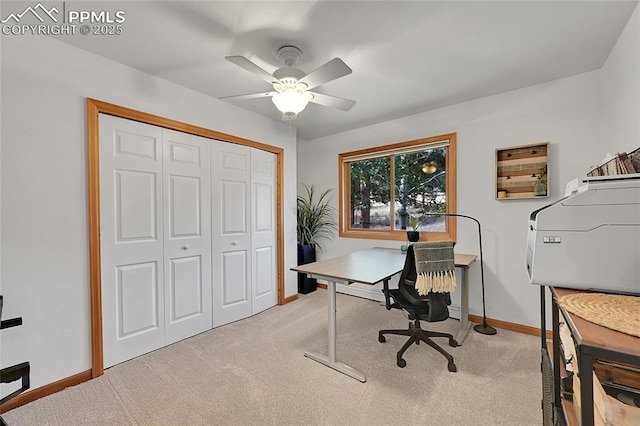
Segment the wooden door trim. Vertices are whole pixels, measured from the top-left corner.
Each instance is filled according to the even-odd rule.
[[[284,211],[283,207],[284,193],[284,149],[266,144],[143,112],[90,98],[87,98],[87,148],[88,168],[87,172],[88,186],[89,251],[89,264],[91,321],[92,379],[104,374],[102,314],[101,263],[100,240],[99,148],[99,114],[102,113],[216,140],[252,147],[275,154],[277,167],[276,196],[276,240],[278,305],[287,304],[284,293]]]

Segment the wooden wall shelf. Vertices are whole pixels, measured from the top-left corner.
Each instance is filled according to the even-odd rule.
[[[496,179],[495,196],[497,200],[514,199],[543,198],[549,197],[548,164],[549,142],[542,142],[533,144],[496,149]],[[542,181],[544,186],[536,185]],[[541,181],[541,174],[545,175]]]

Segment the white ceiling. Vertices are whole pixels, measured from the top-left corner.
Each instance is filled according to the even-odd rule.
[[[216,98],[271,90],[269,84],[223,58],[229,55],[243,55],[271,73],[281,65],[275,52],[283,45],[295,45],[305,53],[299,67],[307,73],[338,56],[354,70],[352,74],[318,87],[315,91],[358,101],[349,113],[311,104],[292,123],[301,138],[311,139],[597,69],[602,66],[634,9],[638,1],[297,1],[157,1],[122,2],[84,2],[87,10],[125,10],[124,34],[117,36],[60,36],[63,41]],[[228,102],[276,120],[282,118],[269,98]],[[77,8],[81,2],[67,2]]]

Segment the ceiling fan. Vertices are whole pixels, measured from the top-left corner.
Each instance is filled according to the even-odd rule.
[[[296,118],[298,113],[302,111],[306,106],[310,102],[339,109],[347,112],[355,105],[355,101],[322,94],[310,91],[311,89],[349,74],[353,71],[339,58],[335,58],[308,74],[294,67],[302,57],[302,52],[298,47],[286,45],[277,50],[278,56],[286,66],[277,69],[272,75],[243,56],[227,56],[225,59],[256,75],[273,86],[273,91],[252,94],[223,97],[219,99],[232,99],[243,100],[267,97],[271,97],[275,105],[283,114],[283,120],[291,120]]]

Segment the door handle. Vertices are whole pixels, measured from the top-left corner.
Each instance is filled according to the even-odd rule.
[[[183,251],[184,250],[188,250],[189,249],[189,245],[185,245],[181,247]]]
[[[233,241],[230,243],[232,246],[236,246],[237,245],[237,241]]]

